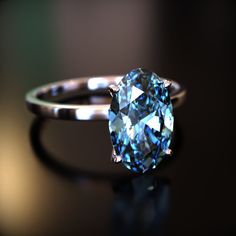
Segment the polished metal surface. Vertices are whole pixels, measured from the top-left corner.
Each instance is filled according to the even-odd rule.
[[[59,103],[62,96],[64,97],[71,94],[75,94],[78,96],[86,96],[109,95],[108,89],[110,85],[115,85],[121,80],[123,76],[119,75],[115,76],[88,77],[78,78],[66,80],[48,84],[34,89],[26,94],[26,101],[28,109],[34,113],[38,115],[43,117],[60,119],[69,120],[103,120],[108,118],[108,111],[110,104],[71,104]],[[184,99],[186,91],[180,84],[176,82],[171,80],[170,92],[173,105],[176,107],[180,105]]]

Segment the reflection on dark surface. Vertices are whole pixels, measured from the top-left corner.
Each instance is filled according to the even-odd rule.
[[[115,187],[116,194],[112,211],[112,219],[113,233],[115,236],[119,236],[146,235],[144,236],[153,235],[163,235],[165,226],[165,221],[167,217],[170,206],[170,188],[169,184],[167,180],[158,178],[152,175],[144,175],[135,178],[131,181],[121,182]]]
[[[41,139],[42,134],[44,130],[45,125],[50,119],[37,118],[32,121],[30,129],[30,140],[31,146],[38,159],[47,167],[54,171],[58,174],[66,177],[72,180],[78,180],[79,176],[83,176],[83,177],[87,176],[100,179],[107,178],[113,178],[116,179],[121,177],[117,177],[117,174],[109,174],[107,175],[103,173],[96,173],[92,171],[81,169],[60,161],[56,156],[52,154],[45,148]],[[162,160],[161,164],[158,165],[157,169],[165,168],[166,165],[170,165],[171,161],[175,160],[181,147],[183,140],[183,135],[180,127],[177,120],[175,118],[175,125],[173,139],[171,145],[171,149],[173,150],[173,154],[171,157],[167,157]],[[96,123],[96,121],[78,121],[75,123],[79,123],[82,125],[87,123],[88,125],[92,123]],[[116,164],[112,163],[114,168]],[[152,170],[148,171],[152,173]],[[132,173],[129,170],[128,173]],[[136,175],[134,172],[132,175]],[[106,158],[108,157],[103,157]]]
[[[107,179],[107,178],[116,180],[120,178],[125,176],[124,174],[120,175],[116,173],[112,174],[101,173],[94,171],[86,170],[82,168],[78,168],[61,161],[55,156],[50,153],[44,146],[41,140],[41,135],[44,129],[44,125],[47,123],[48,119],[39,118],[33,119],[30,129],[30,140],[31,146],[33,150],[36,155],[35,155],[39,160],[41,162],[48,168],[52,170],[56,173],[69,179],[78,182],[79,178],[83,178],[87,177],[97,179]],[[171,161],[175,159],[178,154],[182,141],[183,137],[182,138],[181,130],[177,122],[175,120],[175,128],[171,147],[174,151],[174,156],[164,158],[157,168],[163,168],[167,165],[170,165]],[[154,172],[157,170],[151,170],[148,172]],[[85,121],[90,123],[95,121]],[[132,173],[132,175],[136,175],[138,174]],[[128,171],[129,175],[132,172]],[[83,120],[82,123],[86,123]],[[176,137],[177,135],[178,133],[178,137]],[[117,164],[112,164],[115,165]]]
[[[47,167],[52,170],[56,173],[71,180],[75,181],[79,181],[80,178],[85,178],[87,177],[98,180],[116,180],[122,177],[116,174],[108,174],[98,173],[88,170],[80,169],[71,165],[68,165],[65,163],[60,162],[57,157],[55,157],[51,154],[44,148],[42,143],[41,140],[41,132],[43,131],[44,125],[47,121],[46,119],[38,118],[36,118],[32,123],[30,130],[30,138],[31,146],[36,155],[41,162]]]
[[[112,223],[112,235],[162,235],[165,221],[169,210],[170,198],[170,190],[169,181],[156,176],[154,170],[151,174],[150,172],[144,175],[116,175],[118,174],[111,175],[101,174],[87,170],[79,169],[61,162],[55,157],[50,154],[43,146],[40,140],[40,135],[43,130],[43,125],[48,121],[43,119],[37,118],[32,123],[30,131],[30,137],[31,145],[37,157],[47,168],[65,178],[78,183],[86,178],[88,180],[95,180],[96,182],[101,180],[110,183],[115,194],[114,202],[113,202],[111,219]]]

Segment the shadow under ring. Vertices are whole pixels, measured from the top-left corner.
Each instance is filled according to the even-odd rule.
[[[30,141],[32,149],[35,155],[40,162],[50,170],[59,175],[73,181],[78,181],[81,179],[92,179],[96,180],[105,181],[115,182],[127,179],[131,179],[135,178],[140,175],[138,174],[128,172],[126,174],[125,171],[120,173],[107,173],[109,172],[101,173],[100,171],[96,171],[77,167],[75,167],[59,160],[59,158],[50,153],[44,146],[41,138],[43,129],[45,124],[50,120],[47,119],[37,118],[33,120],[30,129]],[[183,139],[182,135],[181,130],[177,122],[176,123],[174,135],[172,146],[175,150],[174,156],[170,158],[164,158],[157,170],[151,170],[143,175],[150,175],[158,174],[159,171],[163,169],[168,165],[169,166],[171,161],[175,159],[178,154],[179,150],[182,145],[182,139]],[[175,137],[178,136],[178,138]]]

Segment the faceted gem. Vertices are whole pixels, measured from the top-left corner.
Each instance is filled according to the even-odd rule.
[[[165,87],[164,81],[159,78],[156,74],[145,69],[138,68],[128,73],[118,84],[119,91],[114,93],[109,111],[109,128],[111,139],[116,155],[120,156],[124,165],[133,172],[143,173],[150,169],[154,169],[162,159],[169,147],[172,137],[174,117],[173,117],[172,106],[169,93],[169,89]]]

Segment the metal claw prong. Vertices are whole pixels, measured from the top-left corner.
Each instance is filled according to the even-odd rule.
[[[119,87],[117,85],[111,84],[110,86],[109,84],[108,90],[111,96],[113,97],[113,94],[117,93],[119,91]]]
[[[165,149],[165,154],[168,156],[172,156],[173,155],[173,151],[171,149],[167,149],[166,151]]]
[[[111,161],[114,163],[120,163],[122,160],[121,156],[117,155],[114,149],[112,151]]]
[[[170,87],[172,83],[170,80],[164,79],[163,82],[164,80],[164,85],[166,88],[170,88]]]

